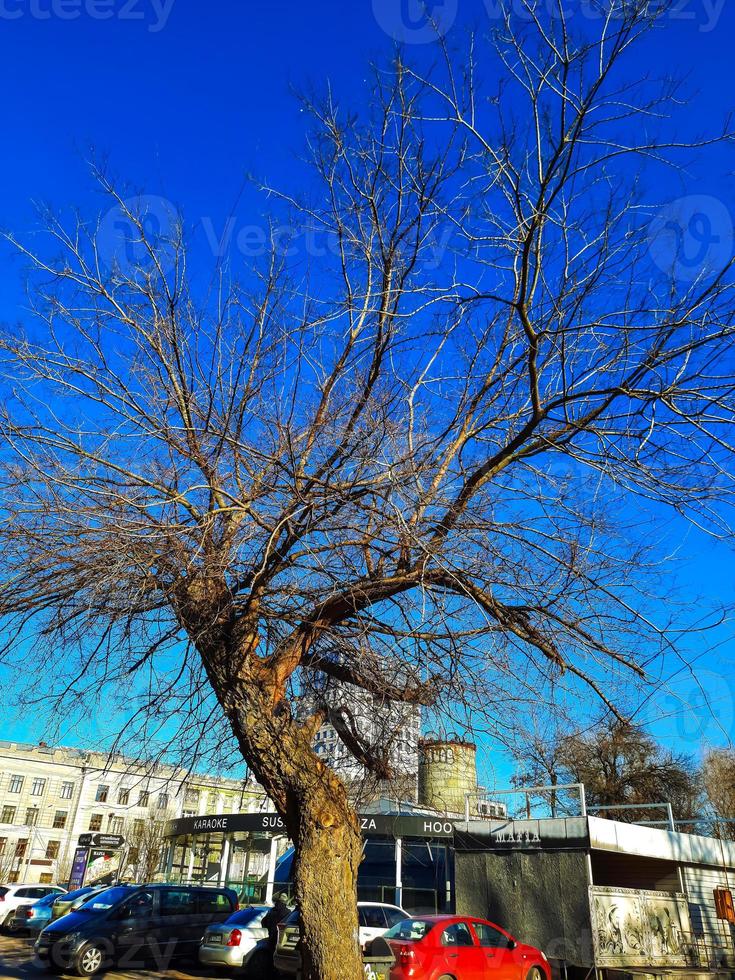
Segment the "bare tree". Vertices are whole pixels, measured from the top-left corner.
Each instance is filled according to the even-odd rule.
[[[731,749],[713,749],[706,754],[702,767],[702,778],[708,801],[715,815],[713,822],[713,833],[717,836],[730,840],[735,840],[735,752]]]
[[[147,819],[133,819],[127,821],[123,832],[125,839],[125,848],[124,863],[121,867],[121,872],[126,876],[130,875],[133,881],[141,883],[154,881],[161,872],[168,842],[165,835],[166,822],[173,816],[167,811],[159,812],[155,816],[151,814]]]
[[[122,685],[149,739],[181,720],[182,744],[199,746],[201,730],[222,742],[224,725],[283,818],[296,849],[296,892],[303,914],[304,977],[331,980],[360,977],[355,900],[362,841],[345,788],[312,751],[312,736],[329,712],[326,704],[300,719],[291,707],[313,674],[322,674],[390,699],[427,705],[441,717],[501,717],[505,702],[549,698],[561,685],[590,687],[613,711],[620,675],[640,676],[669,636],[653,602],[660,556],[639,536],[621,502],[651,499],[712,522],[717,498],[728,493],[733,380],[727,372],[733,335],[731,267],[706,268],[683,285],[650,259],[647,203],[630,191],[632,173],[662,168],[677,148],[703,151],[728,133],[683,145],[663,133],[671,90],[636,78],[635,42],[651,25],[647,3],[624,2],[593,23],[563,16],[507,18],[483,56],[503,82],[487,99],[476,87],[479,40],[454,71],[452,57],[427,76],[399,61],[391,74],[378,73],[369,113],[350,117],[332,100],[310,106],[317,125],[310,143],[317,180],[304,198],[281,196],[297,223],[324,233],[332,245],[307,263],[278,252],[241,283],[219,266],[207,289],[181,223],[154,235],[145,208],[98,174],[133,237],[120,261],[107,262],[99,227],[80,219],[74,228],[48,215],[53,247],[16,245],[32,266],[30,293],[35,321],[4,333],[2,588],[6,659],[18,665],[34,636],[34,665],[45,641],[44,695],[80,705],[101,683]],[[386,758],[352,732],[350,750],[380,773]]]
[[[606,807],[602,815],[625,822],[666,821],[666,814],[660,809],[614,809],[619,805],[641,806],[651,803],[670,803],[675,817],[682,820],[697,817],[700,811],[701,791],[697,769],[689,756],[668,752],[640,727],[613,719],[589,735],[567,737],[560,742],[558,755],[563,771],[575,781],[585,783],[589,804]]]

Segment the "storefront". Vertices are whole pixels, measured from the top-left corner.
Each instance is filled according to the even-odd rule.
[[[449,820],[444,817],[379,813],[360,816],[365,843],[358,881],[359,899],[396,903],[412,913],[456,912],[491,919],[548,954],[558,977],[588,977],[591,972],[628,973],[694,972],[712,976],[735,971],[735,926],[718,917],[716,890],[735,891],[735,843],[592,817],[512,821],[490,820]],[[226,884],[236,890],[243,901],[270,901],[275,890],[291,891],[292,850],[279,817],[271,812],[188,818],[171,822],[166,829],[169,840],[167,876],[171,881]]]
[[[168,843],[166,879],[178,883],[215,883],[234,888],[242,901],[270,901],[275,890],[291,891],[291,871],[293,851],[280,818],[275,813],[246,813],[192,817],[170,821],[166,829]],[[454,909],[452,847],[454,823],[441,817],[397,814],[367,813],[360,817],[365,844],[358,880],[359,899],[394,903],[415,913],[449,912]]]
[[[659,974],[666,972],[729,975],[735,970],[735,926],[718,916],[716,892],[735,890],[735,843],[595,817],[510,821],[471,821],[458,825],[454,843],[456,912],[483,916],[499,923],[524,941],[542,948],[558,968],[558,975],[585,977],[593,970],[617,974]]]

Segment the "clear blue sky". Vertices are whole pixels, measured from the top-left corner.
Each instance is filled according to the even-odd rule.
[[[3,77],[0,171],[0,225],[26,235],[35,227],[33,201],[45,201],[62,210],[78,207],[89,215],[102,206],[84,165],[91,148],[109,157],[113,171],[184,208],[187,217],[218,237],[235,203],[236,231],[258,220],[264,206],[252,189],[243,190],[243,176],[250,172],[276,185],[294,188],[305,123],[291,89],[330,84],[343,102],[360,102],[372,61],[388,58],[395,38],[404,37],[417,57],[431,56],[421,24],[412,19],[413,0],[219,0],[212,4],[181,0],[0,0],[0,67]],[[733,107],[732,39],[735,35],[735,4],[716,0],[678,0],[675,12],[640,52],[641,70],[687,74],[694,97],[686,108],[695,127],[703,130]],[[723,743],[733,728],[734,701],[728,650],[708,653],[694,642],[690,654],[699,654],[723,725],[701,712],[696,719],[669,694],[651,712],[671,716],[655,725],[659,735],[676,748],[696,751],[703,737]],[[733,569],[729,550],[693,532],[683,540],[680,575],[684,588],[732,601]],[[463,29],[471,24],[487,27],[494,0],[446,0],[432,5],[448,25],[450,39],[460,45]],[[23,301],[16,269],[5,262],[0,280],[0,316],[8,322],[23,317]],[[3,730],[3,736],[40,737],[41,731],[20,721]],[[685,699],[698,696],[692,680],[682,673],[677,682]],[[672,541],[681,538],[681,528],[671,527]],[[582,8],[581,0],[569,0],[568,9]]]

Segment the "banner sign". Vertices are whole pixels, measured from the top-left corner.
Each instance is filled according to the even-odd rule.
[[[93,848],[89,850],[89,856],[86,874],[86,879],[89,884],[95,884],[110,876],[116,876],[120,866],[120,852],[111,849],[99,848]]]
[[[80,847],[95,847],[116,850],[122,847],[125,842],[125,838],[119,835],[96,833],[86,833],[80,835],[78,841]]]
[[[77,847],[74,854],[71,873],[69,881],[69,891],[73,891],[83,887],[89,852],[87,848],[83,847]]]
[[[246,832],[265,833],[274,836],[287,836],[287,831],[279,815],[272,813],[251,813],[208,815],[175,819],[166,824],[166,838],[191,834]],[[411,815],[361,814],[359,818],[363,836],[411,837],[424,838],[451,838],[454,834],[454,822],[438,815]]]

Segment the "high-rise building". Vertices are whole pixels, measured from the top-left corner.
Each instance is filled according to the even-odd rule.
[[[415,705],[396,702],[370,694],[354,685],[333,682],[321,696],[335,713],[340,713],[348,726],[353,729],[361,742],[372,749],[374,753],[384,753],[393,775],[390,780],[372,782],[368,769],[353,754],[342,739],[334,723],[327,721],[321,726],[314,737],[314,748],[318,755],[348,783],[359,791],[360,786],[372,783],[372,794],[398,796],[408,800],[417,798],[418,748],[421,735],[421,708]],[[314,698],[310,696],[303,700],[313,708]]]

